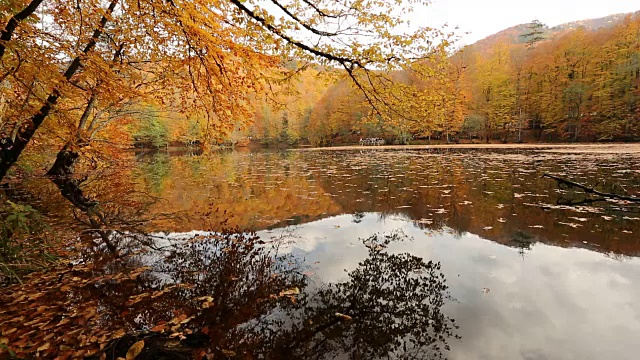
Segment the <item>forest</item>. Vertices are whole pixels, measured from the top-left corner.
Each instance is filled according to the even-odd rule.
[[[514,39],[500,38],[486,44],[465,46],[456,50],[449,48],[441,61],[428,69],[437,75],[426,79],[406,70],[394,74],[394,80],[414,88],[411,92],[400,91],[393,96],[402,114],[390,114],[367,117],[371,109],[358,89],[345,80],[329,82],[316,76],[317,71],[307,70],[297,82],[297,91],[305,96],[292,98],[285,93],[278,98],[284,106],[278,107],[265,101],[258,103],[249,136],[267,143],[288,142],[292,144],[308,141],[312,145],[356,143],[359,138],[382,137],[389,143],[402,144],[438,139],[444,142],[490,142],[637,141],[640,122],[640,14],[627,16],[613,26],[596,29],[577,28],[555,33],[536,20],[520,27]]]

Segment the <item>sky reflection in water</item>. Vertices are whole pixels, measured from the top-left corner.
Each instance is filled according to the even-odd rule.
[[[346,276],[345,269],[351,271],[367,256],[366,248],[356,239],[369,237],[373,233],[403,232],[414,240],[393,244],[388,250],[392,252],[409,252],[413,255],[440,262],[454,301],[445,306],[444,312],[458,323],[461,340],[451,340],[451,359],[634,359],[640,349],[637,339],[640,332],[640,262],[637,258],[618,260],[599,253],[583,249],[567,248],[536,244],[529,250],[523,251],[496,243],[468,233],[457,235],[450,229],[434,233],[424,231],[402,216],[383,217],[375,213],[367,213],[359,223],[353,222],[354,217],[350,215],[337,216],[287,229],[290,236],[299,237],[288,249],[292,253],[306,257],[308,263],[315,264],[315,275],[319,281],[332,282],[343,280]],[[259,233],[265,237],[282,235],[283,229]]]

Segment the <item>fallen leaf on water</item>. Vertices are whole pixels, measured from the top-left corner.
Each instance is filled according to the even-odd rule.
[[[213,302],[212,302],[206,301],[202,303],[201,307],[204,309],[209,308],[215,305],[214,304]]]
[[[585,222],[589,220],[587,218],[573,217],[568,217],[571,219],[578,220],[576,221]]]
[[[150,329],[151,332],[163,332],[165,328],[165,324],[163,323],[161,324],[159,324]]]
[[[583,226],[581,225],[576,223],[572,223],[558,222],[558,224],[566,225],[571,227],[573,228],[577,228]]]
[[[280,296],[285,296],[296,295],[300,294],[300,290],[296,287],[280,292]]]
[[[13,332],[17,331],[17,328],[12,328],[12,329],[5,331],[1,334],[4,336],[6,336],[13,333]]]

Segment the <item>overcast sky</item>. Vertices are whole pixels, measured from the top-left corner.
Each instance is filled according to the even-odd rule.
[[[428,7],[428,14],[412,14],[412,22],[417,21],[422,25],[426,19],[429,26],[439,26],[447,22],[451,27],[459,26],[461,31],[468,31],[472,34],[464,35],[463,40],[464,44],[469,44],[509,27],[537,19],[549,26],[553,26],[572,21],[603,17],[611,14],[631,12],[640,10],[640,1],[635,0],[486,0],[432,0],[432,5]]]

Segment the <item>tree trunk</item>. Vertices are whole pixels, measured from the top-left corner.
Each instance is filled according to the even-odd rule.
[[[54,89],[38,112],[32,116],[30,124],[24,128],[20,130],[16,138],[11,147],[3,148],[0,152],[0,181],[3,179],[7,172],[15,163],[20,155],[57,102],[61,95],[58,89]],[[94,32],[90,40],[83,50],[83,55],[89,53],[95,46],[102,33],[104,28],[116,5],[119,0],[111,0],[110,4],[105,14],[101,19],[100,26]],[[81,67],[81,57],[77,56],[70,64],[63,75],[64,78],[69,81]]]
[[[25,8],[18,13],[11,17],[4,28],[1,32],[0,37],[0,59],[2,59],[6,49],[6,44],[10,41],[15,30],[18,27],[19,23],[23,21],[34,13],[39,6],[43,0],[32,0]]]
[[[540,142],[542,138],[543,134],[543,130],[544,130],[542,126],[541,125],[538,133],[538,142]]]
[[[77,179],[74,179],[70,176],[52,176],[51,179],[60,191],[63,197],[72,203],[72,205],[86,214],[89,220],[91,226],[98,234],[107,247],[110,252],[117,255],[118,251],[117,247],[111,240],[112,231],[103,229],[108,225],[104,216],[98,208],[99,203],[97,201],[87,198],[84,194]]]
[[[54,164],[47,173],[54,184],[58,187],[62,196],[70,202],[76,208],[86,214],[91,225],[99,235],[109,250],[112,254],[117,254],[117,248],[111,240],[112,231],[103,229],[107,224],[104,215],[98,207],[99,203],[85,196],[80,186],[80,182],[72,177],[75,164],[79,156],[78,152],[71,150],[71,143],[67,143],[59,152]]]
[[[53,165],[49,170],[47,174],[60,191],[63,197],[67,199],[72,205],[87,215],[90,223],[112,254],[117,254],[117,248],[111,240],[112,231],[108,230],[102,230],[109,225],[105,219],[104,215],[98,207],[99,202],[86,197],[81,189],[79,180],[73,178],[73,172],[76,162],[79,157],[79,153],[71,148],[75,145],[69,141],[58,153],[55,161]],[[85,145],[79,144],[78,148]]]
[[[56,176],[61,177],[70,176],[73,174],[73,170],[75,163],[79,156],[78,152],[71,150],[71,144],[69,141],[58,153],[55,161],[52,167],[48,170],[47,175],[52,176]]]

